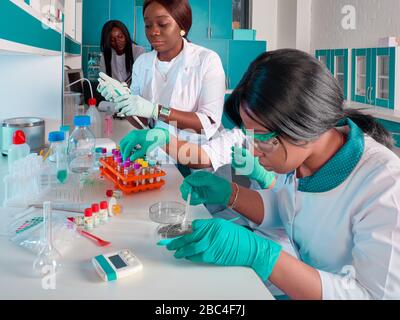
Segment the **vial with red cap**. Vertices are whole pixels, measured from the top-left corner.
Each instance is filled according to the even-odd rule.
[[[18,130],[13,133],[12,143],[9,148],[8,151],[8,165],[9,171],[11,171],[11,167],[14,162],[18,160],[26,157],[30,152],[30,148],[28,144],[26,142],[26,138],[25,134],[22,130]]]
[[[84,210],[84,226],[86,230],[90,230],[93,229],[94,222],[93,221],[93,216],[92,209],[90,208],[88,208]]]
[[[100,204],[100,221],[102,224],[106,224],[104,223],[108,222],[108,205],[107,201],[101,201]]]
[[[92,211],[93,221],[93,226],[96,227],[100,225],[100,213],[99,204],[95,203],[93,203],[91,207]]]

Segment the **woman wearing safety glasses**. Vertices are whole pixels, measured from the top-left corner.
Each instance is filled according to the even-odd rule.
[[[182,197],[186,200],[191,189],[191,205],[219,203],[229,206],[258,225],[260,230],[284,227],[298,258],[290,255],[277,243],[234,223],[219,219],[195,220],[192,225],[193,233],[172,241],[166,248],[176,251],[174,257],[187,259],[197,263],[210,263],[218,265],[251,267],[264,280],[268,280],[293,299],[400,299],[400,159],[390,150],[393,144],[390,134],[370,117],[353,110],[345,110],[342,90],[330,72],[310,55],[296,50],[281,50],[263,54],[255,60],[226,104],[226,110],[236,125],[254,133],[254,153],[262,167],[278,174],[274,189],[256,191],[244,188],[206,172],[198,172],[186,178],[181,186]],[[243,135],[242,130],[237,129],[203,145],[202,150],[207,152],[209,162],[216,165],[224,159],[220,145],[235,145]],[[156,146],[168,142],[168,136],[156,131]],[[193,145],[187,148],[192,155],[196,151]]]

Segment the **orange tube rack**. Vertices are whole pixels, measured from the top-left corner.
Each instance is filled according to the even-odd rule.
[[[136,175],[131,171],[126,178],[124,174],[117,171],[113,157],[107,157],[99,160],[100,164],[100,172],[102,176],[104,176],[113,182],[116,188],[120,190],[125,194],[135,193],[138,192],[159,189],[166,183],[163,179],[158,179],[161,180],[157,182],[156,179],[167,175],[162,169],[161,172],[152,174],[141,175]],[[149,179],[153,179],[153,183],[148,182]],[[143,179],[147,181],[144,185],[142,183]],[[135,185],[137,181],[139,181],[139,185]]]

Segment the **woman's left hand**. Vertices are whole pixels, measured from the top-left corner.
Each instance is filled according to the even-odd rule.
[[[176,250],[174,256],[178,259],[185,258],[194,262],[207,263],[226,266],[245,266],[250,267],[264,280],[268,279],[279,257],[281,250],[281,246],[272,241],[257,235],[244,227],[222,219],[212,219],[208,220],[197,220],[193,221],[192,226],[193,232],[170,242],[167,246],[167,250]]]

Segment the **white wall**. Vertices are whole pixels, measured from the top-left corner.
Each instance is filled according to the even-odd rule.
[[[296,48],[297,9],[297,0],[278,0],[278,10],[277,33],[277,49],[284,48]]]
[[[46,130],[55,129],[61,120],[62,111],[61,104],[61,56],[42,56],[20,55],[14,55],[0,54],[0,61],[0,120],[15,117],[40,117],[46,119]]]
[[[310,52],[311,39],[312,9],[312,4],[313,0],[301,0],[297,1],[296,24],[296,48],[306,52]]]
[[[267,41],[267,45],[268,51],[277,49],[277,24],[278,2],[279,0],[253,0],[252,28],[257,31],[257,40],[263,40]]]
[[[378,46],[379,38],[393,35],[400,36],[400,0],[313,0],[312,7],[312,22],[311,45],[312,53],[317,49],[345,48],[364,47],[374,47]],[[356,11],[356,30],[344,30],[341,23],[344,16],[341,11],[345,5],[351,5],[355,7]]]

